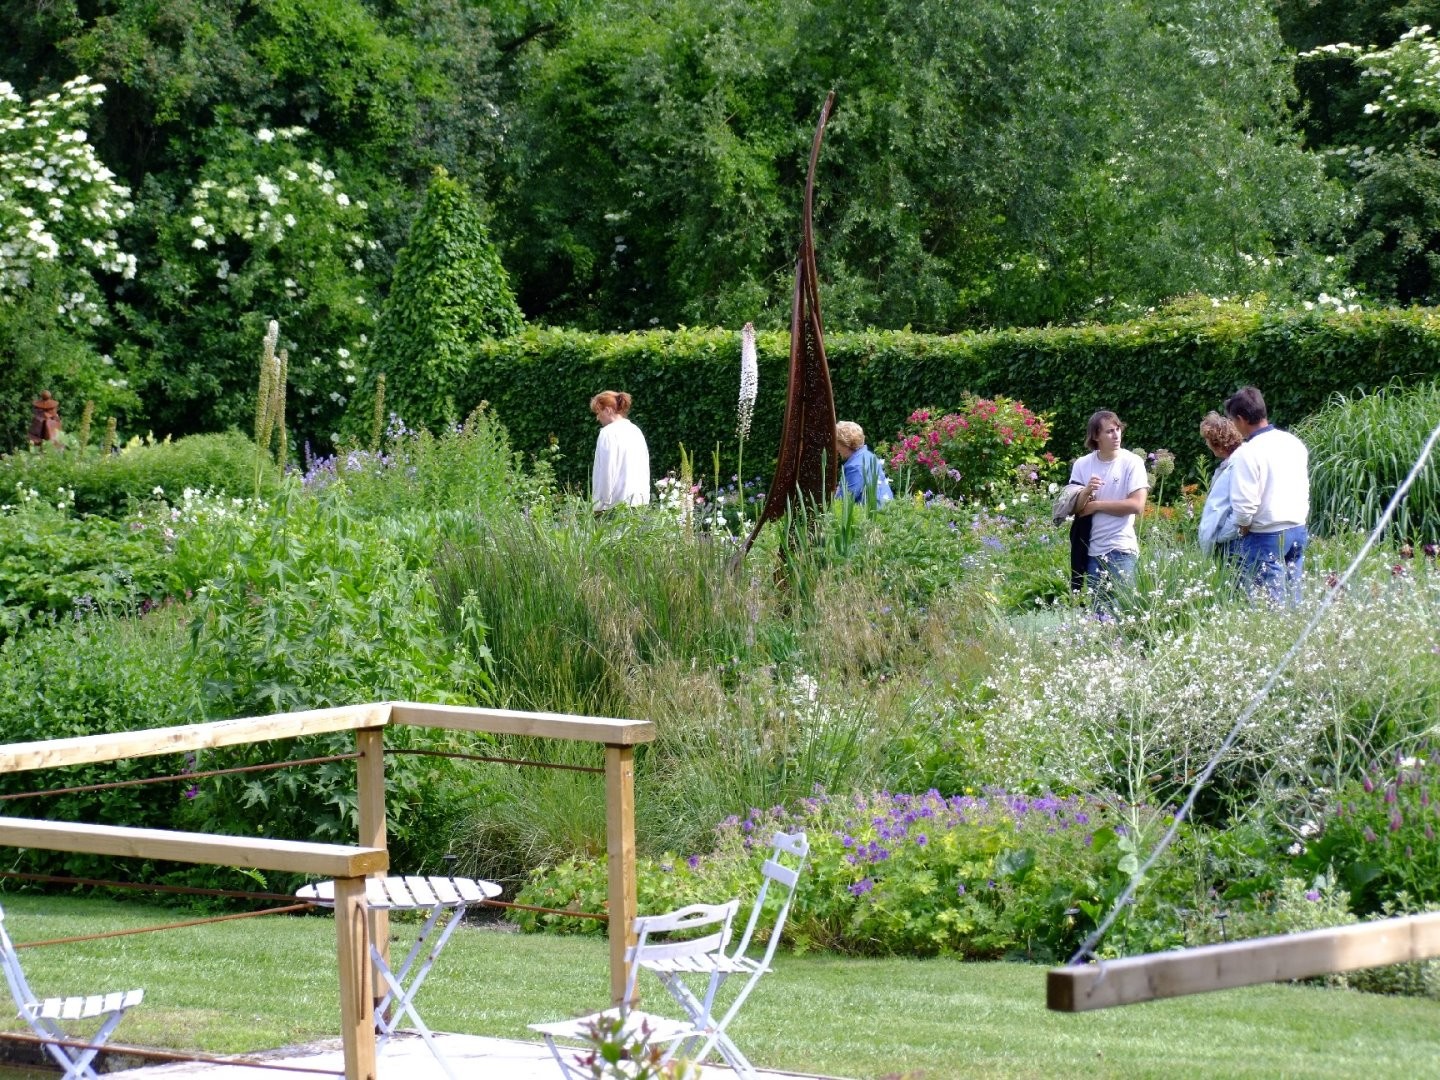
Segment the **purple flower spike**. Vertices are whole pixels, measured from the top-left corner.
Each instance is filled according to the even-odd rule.
[[[1312,902],[1317,902],[1320,898],[1320,892],[1314,888],[1305,893],[1305,900]]]

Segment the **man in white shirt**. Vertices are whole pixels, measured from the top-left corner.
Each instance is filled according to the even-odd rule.
[[[1270,425],[1265,401],[1259,389],[1249,385],[1226,400],[1225,409],[1245,440],[1231,457],[1231,503],[1239,534],[1235,548],[1245,580],[1253,593],[1262,590],[1273,602],[1299,602],[1309,508],[1308,450],[1299,439]]]

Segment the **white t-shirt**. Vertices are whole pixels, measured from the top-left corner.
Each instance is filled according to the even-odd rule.
[[[605,510],[618,505],[645,505],[650,501],[650,469],[647,443],[640,429],[623,417],[618,417],[599,431],[592,474],[592,499],[596,510]]]
[[[1070,482],[1087,485],[1092,477],[1099,476],[1103,482],[1092,498],[1100,500],[1122,500],[1138,489],[1148,489],[1148,480],[1144,462],[1137,454],[1121,448],[1113,460],[1104,462],[1095,451],[1077,460],[1072,467]],[[1094,558],[1113,552],[1139,554],[1134,514],[1119,515],[1100,512],[1091,515],[1092,522],[1088,554]]]

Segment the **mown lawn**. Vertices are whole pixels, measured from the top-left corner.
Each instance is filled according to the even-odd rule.
[[[754,994],[733,1033],[758,1064],[771,1068],[863,1078],[907,1074],[927,1077],[1247,1077],[1320,1076],[1413,1077],[1440,1074],[1440,1003],[1302,986],[1268,986],[1080,1015],[1057,1015],[1044,1009],[1044,969],[1037,967],[935,960],[861,959],[783,955],[778,969]],[[128,1015],[118,1040],[134,1044],[225,1053],[266,1049],[334,1036],[338,1028],[333,926],[328,916],[280,916],[22,951],[35,990],[42,994],[145,987],[147,1001]],[[423,1015],[435,1029],[527,1039],[526,1023],[573,1014],[599,1003],[606,993],[606,948],[601,940],[522,935],[477,926],[458,931],[419,997]],[[161,923],[194,916],[136,903],[12,894],[4,897],[7,927],[19,942]],[[398,924],[396,935],[407,941],[415,927]]]

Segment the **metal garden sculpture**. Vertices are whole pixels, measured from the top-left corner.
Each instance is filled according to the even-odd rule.
[[[836,96],[832,90],[825,100],[814,135],[804,196],[802,231],[792,308],[790,357],[787,399],[776,471],[762,509],[742,551],[748,551],[766,522],[784,517],[789,511],[819,505],[838,482],[838,460],[835,436],[836,417],[832,385],[824,348],[812,225],[814,178],[824,130]]]

